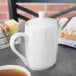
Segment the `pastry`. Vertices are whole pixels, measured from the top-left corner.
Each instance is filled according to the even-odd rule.
[[[8,20],[3,23],[8,26],[11,33],[12,34],[16,33],[18,31],[18,27],[19,23],[12,19],[10,20]]]
[[[76,40],[76,29],[67,29],[65,30],[61,30],[60,33],[60,37],[63,38],[67,39],[68,40]]]
[[[3,34],[4,34],[6,39],[8,40],[6,41],[9,41],[11,33],[10,32],[9,28],[6,26],[8,25],[2,24],[0,26],[2,29]]]
[[[18,25],[19,25],[17,21],[16,23],[16,21],[12,19],[13,20],[8,20],[3,23],[5,24],[0,24],[0,30],[0,37],[2,37],[6,38],[9,43],[10,36],[18,31]],[[1,36],[1,35],[5,35],[3,36]]]

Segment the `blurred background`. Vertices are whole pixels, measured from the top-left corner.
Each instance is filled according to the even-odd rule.
[[[24,4],[26,3],[22,3],[20,4],[19,2],[19,5],[23,5],[22,6],[34,11],[37,12],[43,10],[41,11],[46,11],[46,15],[47,17],[59,12],[72,7],[75,6],[76,6],[76,3],[29,3],[31,4],[28,3]],[[6,20],[9,19],[9,13],[7,0],[0,0],[0,23],[2,23]],[[61,16],[59,17],[68,17],[76,15],[76,11],[73,11],[71,12]],[[29,18],[32,18],[35,17],[27,13],[21,12],[23,11],[18,10],[19,14],[20,12],[22,16],[23,15]],[[22,24],[26,23],[24,22],[26,21],[24,21],[20,19],[19,18],[19,22]]]

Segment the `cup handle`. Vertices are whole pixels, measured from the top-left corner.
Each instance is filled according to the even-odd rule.
[[[27,65],[27,59],[17,51],[14,45],[14,40],[15,42],[16,38],[21,37],[25,37],[25,39],[28,35],[25,33],[15,33],[15,34],[11,36],[10,41],[10,46],[13,52],[24,62],[27,67],[28,63]]]

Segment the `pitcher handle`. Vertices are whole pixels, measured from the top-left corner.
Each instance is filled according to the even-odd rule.
[[[25,33],[15,33],[15,34],[11,36],[10,41],[10,46],[13,52],[24,62],[27,67],[28,63],[27,65],[27,59],[21,54],[17,51],[14,45],[14,40],[15,42],[16,38],[21,37],[25,37],[25,39],[28,35]]]

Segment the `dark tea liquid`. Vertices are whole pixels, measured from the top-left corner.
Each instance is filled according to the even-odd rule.
[[[0,72],[0,76],[27,76],[27,74],[21,71],[12,69],[8,69],[10,70],[1,70]]]

